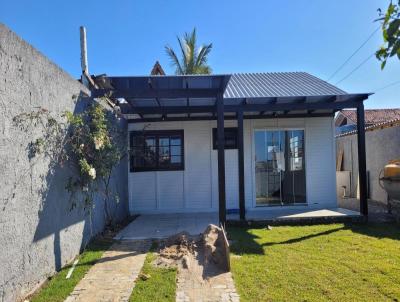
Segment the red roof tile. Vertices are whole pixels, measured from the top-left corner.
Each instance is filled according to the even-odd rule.
[[[391,120],[395,120],[400,119],[400,109],[366,109],[365,112],[365,123],[368,124],[373,124],[385,122]],[[344,110],[341,110],[340,113],[355,124],[357,123],[357,119],[356,110],[354,109],[348,109]]]

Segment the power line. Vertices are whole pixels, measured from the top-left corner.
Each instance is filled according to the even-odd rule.
[[[346,79],[350,76],[356,71],[364,64],[376,54],[374,53],[373,53],[364,60],[355,68],[344,77],[342,79],[335,83],[335,85],[337,85]]]
[[[380,28],[380,26],[378,26],[366,40],[352,53],[338,69],[326,80],[328,81],[334,77],[351,59],[365,44],[369,41]]]
[[[379,88],[374,91],[375,93],[377,92],[393,86],[399,84],[400,84],[400,80],[398,81],[396,81],[384,86]]]

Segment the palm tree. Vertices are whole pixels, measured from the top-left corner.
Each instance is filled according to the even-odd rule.
[[[203,45],[197,48],[196,41],[196,30],[195,27],[191,33],[185,33],[183,38],[176,37],[178,41],[182,55],[182,59],[180,60],[173,49],[170,46],[166,45],[165,48],[167,55],[170,57],[172,65],[176,68],[175,74],[179,75],[196,74],[211,74],[212,71],[210,67],[207,63],[207,57],[210,52],[212,48],[212,43],[207,45]]]

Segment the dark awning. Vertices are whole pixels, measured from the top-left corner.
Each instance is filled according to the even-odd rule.
[[[93,91],[92,96],[97,97],[106,95],[119,104],[125,117],[131,122],[166,121],[171,120],[202,120],[215,119],[217,96],[223,99],[226,119],[235,119],[235,113],[240,110],[244,112],[244,118],[310,117],[325,116],[331,116],[338,110],[357,107],[358,103],[368,98],[369,93],[350,94],[322,80],[303,72],[293,72],[291,73],[275,73],[214,75],[158,76],[112,77],[103,76],[94,79],[100,88]]]

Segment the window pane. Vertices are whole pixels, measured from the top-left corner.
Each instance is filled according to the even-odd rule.
[[[174,146],[180,146],[181,144],[181,137],[179,136],[172,136],[170,139],[170,144]]]
[[[131,147],[140,147],[144,145],[144,137],[142,136],[134,136],[133,139],[133,146]]]
[[[171,148],[170,152],[172,156],[180,156],[181,154],[181,146],[171,146]]]
[[[134,133],[132,138],[131,155],[131,171],[145,171],[170,170],[168,169],[174,170],[183,168],[183,147],[182,143],[183,139],[183,132],[179,131],[167,131],[161,130],[159,131],[152,131],[140,133],[141,132]]]
[[[169,146],[159,146],[159,165],[162,166],[168,166],[170,162],[170,153]]]
[[[159,156],[160,158],[165,157],[169,157],[170,153],[169,147],[167,146],[160,146],[159,149]]]
[[[174,164],[180,164],[182,161],[181,156],[171,156],[171,163]]]
[[[154,148],[156,144],[154,143],[156,142],[154,137],[147,137],[146,136],[145,141],[146,146],[154,146]]]
[[[160,137],[159,140],[159,146],[169,146],[169,137]]]
[[[145,167],[152,167],[152,168],[156,166],[156,150],[155,146],[153,147],[146,147],[144,154],[144,163]]]

